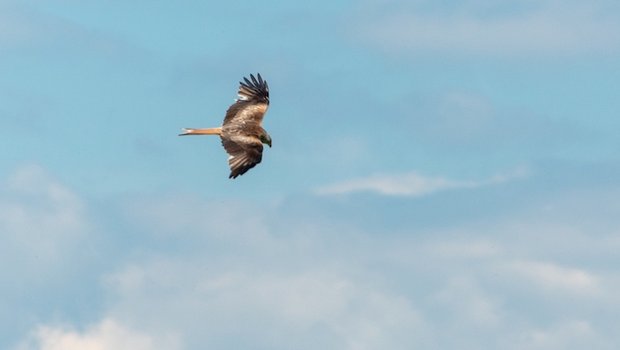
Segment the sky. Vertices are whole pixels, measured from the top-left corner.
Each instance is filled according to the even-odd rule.
[[[378,349],[617,349],[620,342],[620,162],[620,4],[614,0],[463,0],[378,0],[297,2],[113,0],[0,0],[0,293],[0,348],[9,350]],[[180,128],[219,126],[243,76],[259,72],[270,83],[271,105],[263,124],[273,139],[273,147],[265,150],[262,163],[234,181],[228,178],[227,156],[216,138],[177,138]]]

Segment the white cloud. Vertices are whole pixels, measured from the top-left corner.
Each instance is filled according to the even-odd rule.
[[[320,215],[322,208],[313,208],[319,215],[309,215],[304,204],[299,211],[288,207],[291,202],[277,203],[206,200],[198,197],[168,196],[122,201],[128,216],[109,218],[120,226],[132,228],[122,234],[133,237],[122,244],[120,258],[101,273],[101,294],[85,305],[99,309],[103,321],[86,327],[74,321],[75,329],[44,320],[24,341],[20,350],[65,348],[100,349],[131,347],[138,349],[164,348],[169,349],[239,348],[296,349],[334,348],[343,349],[493,349],[508,339],[510,349],[579,347],[573,344],[608,344],[619,338],[602,323],[616,322],[618,273],[605,264],[616,255],[618,239],[615,231],[599,236],[587,226],[573,225],[567,218],[591,212],[583,209],[600,203],[594,199],[585,201],[583,190],[576,193],[574,202],[569,194],[527,198],[526,210],[511,208],[471,222],[412,227],[407,223],[393,228],[388,225],[374,229],[344,225]],[[22,170],[4,187],[23,196],[31,188],[33,195],[69,203],[82,203],[71,191],[49,190],[50,186],[36,187],[38,170]],[[517,172],[474,182],[478,187],[508,181],[523,173]],[[532,214],[549,205],[555,208],[553,217],[543,210],[539,217]],[[461,191],[462,195],[477,198],[475,191]],[[603,228],[617,227],[613,218]],[[323,205],[333,199],[328,197],[319,199]],[[617,208],[613,201],[606,209]]]
[[[530,217],[528,212],[514,212],[498,222],[466,225],[425,232],[413,228],[399,234],[389,231],[370,234],[362,229],[353,232],[335,229],[332,222],[318,222],[313,218],[310,226],[306,217],[288,217],[290,224],[282,225],[282,217],[266,217],[265,212],[281,213],[271,208],[252,207],[248,216],[235,216],[234,224],[224,212],[239,210],[229,201],[217,211],[209,204],[193,199],[165,199],[161,204],[151,200],[151,207],[167,210],[145,210],[138,219],[149,227],[156,227],[163,212],[174,213],[175,219],[183,211],[188,219],[202,213],[202,221],[211,222],[220,218],[231,225],[219,224],[215,235],[208,225],[201,226],[192,235],[182,237],[196,244],[190,253],[142,257],[107,276],[105,285],[112,298],[107,312],[112,318],[143,325],[152,335],[166,330],[176,332],[189,349],[204,347],[231,348],[238,345],[228,334],[243,334],[243,343],[273,349],[286,348],[298,343],[311,343],[324,348],[369,349],[424,347],[431,349],[461,348],[466,349],[495,348],[499,339],[511,339],[514,349],[543,348],[545,343],[558,349],[574,340],[609,341],[615,338],[596,324],[600,308],[612,308],[617,301],[605,276],[584,267],[570,267],[553,259],[559,237],[570,238],[566,231],[551,228]],[[567,242],[560,248],[565,257],[579,252],[599,250],[592,243],[598,239],[584,235],[574,246]],[[242,237],[251,237],[254,223],[261,239],[247,245]],[[513,179],[513,174],[480,181],[489,184]],[[170,227],[185,228],[184,220],[175,221]],[[527,207],[534,211],[537,204],[529,202]],[[575,296],[583,303],[574,308]],[[565,331],[576,326],[574,334]],[[169,315],[166,319],[157,318],[161,314]]]
[[[3,195],[0,199],[0,230],[5,238],[2,250],[7,249],[0,259],[28,257],[32,262],[38,261],[41,267],[46,268],[48,264],[54,264],[75,247],[77,241],[83,238],[89,227],[84,203],[78,196],[51,176],[42,167],[35,165],[27,165],[18,169],[7,179],[6,183],[0,190]]]
[[[320,195],[333,195],[360,192],[369,192],[392,196],[403,196],[418,197],[428,195],[436,192],[457,189],[469,189],[501,183],[526,176],[529,172],[524,168],[520,168],[510,174],[503,175],[498,175],[488,179],[476,181],[458,180],[453,180],[440,177],[427,177],[414,172],[398,175],[376,175],[364,178],[359,178],[321,187],[316,190],[316,193]]]
[[[520,338],[516,348],[521,349],[530,349],[534,350],[538,349],[551,350],[558,349],[558,350],[591,348],[602,349],[614,349],[613,345],[601,340],[600,337],[589,322],[585,320],[568,320],[570,321],[561,322],[548,328],[539,328],[526,331]]]
[[[295,272],[268,272],[254,266],[243,265],[232,268],[217,263],[193,259],[191,263],[180,260],[173,261],[155,260],[108,276],[106,284],[116,292],[118,303],[110,312],[117,317],[125,317],[153,329],[172,329],[189,339],[206,347],[227,348],[233,339],[225,338],[227,334],[243,334],[256,348],[329,348],[336,344],[343,349],[409,348],[418,341],[424,323],[408,298],[377,288],[374,284],[356,280],[348,275],[321,268],[316,271],[306,270]],[[158,318],[159,314],[166,314],[167,318]]]
[[[44,326],[39,327],[33,332],[28,340],[17,347],[16,350],[144,350],[167,349],[171,350],[180,348],[172,338],[160,337],[152,337],[146,334],[128,328],[121,325],[113,319],[104,319],[98,324],[90,327],[81,332],[66,327]]]
[[[515,274],[523,279],[527,282],[533,283],[546,291],[557,294],[558,292],[573,295],[596,296],[601,292],[599,280],[595,275],[583,269],[566,267],[554,263],[534,261],[519,261],[509,264],[508,268]]]
[[[491,328],[498,327],[502,320],[502,313],[500,303],[480,288],[474,280],[462,276],[458,276],[449,281],[447,285],[436,294],[433,299],[435,302],[449,310],[451,323],[455,323],[459,328],[461,324],[472,324],[478,327]]]
[[[365,191],[374,192],[385,195],[420,196],[443,190],[461,188],[469,188],[476,187],[478,183],[471,181],[461,181],[439,178],[425,177],[413,172],[412,173],[400,175],[377,175],[365,178],[355,179],[344,182],[322,187],[317,190],[318,194],[325,195],[342,194]]]
[[[7,340],[32,327],[35,320],[39,320],[50,312],[66,305],[80,307],[89,302],[88,298],[68,301],[93,291],[88,284],[98,272],[88,269],[93,261],[95,240],[88,234],[92,232],[92,226],[87,213],[86,205],[80,196],[59,181],[38,165],[26,165],[18,168],[5,179],[0,180],[0,235],[2,239],[0,246],[0,279],[4,282],[0,290],[0,309],[4,310],[0,317],[0,322],[4,325],[0,335],[0,348],[6,348]],[[89,275],[82,275],[83,271],[88,271]]]
[[[428,52],[451,52],[500,56],[540,54],[544,55],[589,54],[607,54],[620,52],[620,7],[609,1],[591,1],[587,2],[547,0],[535,2],[524,0],[513,0],[496,2],[468,1],[443,6],[434,4],[430,1],[418,1],[411,3],[393,2],[389,8],[379,5],[366,10],[372,14],[366,15],[359,31],[362,39],[390,51],[423,53]]]

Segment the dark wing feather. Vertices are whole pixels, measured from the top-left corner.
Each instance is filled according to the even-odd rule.
[[[231,171],[229,178],[233,179],[243,174],[261,162],[263,147],[261,142],[257,139],[245,137],[242,139],[240,138],[234,141],[234,140],[227,138],[222,138],[222,144],[229,156],[229,164]]]
[[[244,77],[242,82],[239,83],[238,98],[234,104],[230,106],[226,113],[223,125],[230,123],[245,124],[248,122],[261,123],[269,104],[269,88],[267,83],[258,73],[256,78],[252,73],[249,79]]]
[[[258,102],[269,103],[269,88],[267,82],[263,80],[260,74],[257,74],[258,79],[252,74],[250,74],[250,80],[246,77],[243,78],[244,82],[238,82],[240,84],[238,93],[241,100],[246,100]]]

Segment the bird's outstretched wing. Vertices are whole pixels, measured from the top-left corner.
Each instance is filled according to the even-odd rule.
[[[267,83],[258,73],[256,78],[252,73],[249,79],[244,77],[239,87],[238,94],[238,98],[235,103],[230,106],[226,113],[222,127],[241,128],[255,124],[260,125],[269,105],[269,88]]]
[[[228,160],[231,171],[229,178],[235,178],[243,174],[261,162],[262,158],[263,145],[257,138],[245,136],[237,136],[230,138],[222,138],[222,144],[229,156]]]
[[[242,175],[262,161],[263,142],[271,147],[271,138],[261,126],[262,121],[269,104],[269,88],[267,83],[258,73],[256,78],[252,73],[249,79],[244,77],[239,87],[237,101],[228,108],[222,127],[217,128],[195,129],[184,129],[181,135],[219,135],[226,151],[229,155],[229,164],[231,171],[229,178],[235,178]]]
[[[243,174],[261,162],[263,146],[259,136],[265,131],[261,126],[262,120],[268,108],[269,102],[269,90],[267,82],[258,73],[256,77],[250,74],[250,79],[244,77],[239,87],[238,98],[234,104],[230,106],[226,113],[222,127],[221,139],[224,147],[229,156],[229,165],[231,169],[230,178],[234,178]]]

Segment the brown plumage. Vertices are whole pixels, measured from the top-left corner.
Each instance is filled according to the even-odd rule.
[[[219,135],[224,148],[229,155],[228,161],[231,171],[229,178],[235,178],[242,175],[262,161],[263,142],[271,147],[271,138],[262,127],[262,121],[269,105],[269,90],[267,82],[258,73],[256,78],[251,74],[249,79],[244,77],[239,87],[237,100],[228,109],[221,127],[202,129],[185,128],[179,136],[192,135]]]

